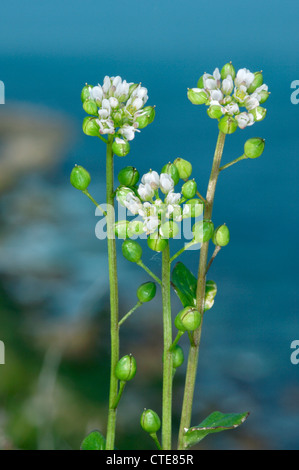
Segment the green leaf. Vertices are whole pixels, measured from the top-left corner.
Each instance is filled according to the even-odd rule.
[[[195,445],[208,435],[214,433],[216,433],[236,428],[240,426],[248,417],[249,413],[238,414],[236,413],[226,414],[216,411],[211,414],[203,421],[197,426],[192,427],[185,431],[184,436],[184,443],[185,449]]]
[[[99,431],[95,430],[88,434],[83,441],[80,448],[82,450],[105,450],[106,442],[106,441],[104,437]]]
[[[184,307],[191,306],[196,307],[196,299],[197,279],[186,266],[182,262],[178,262],[175,266],[172,272],[172,284],[175,291],[182,303]],[[205,311],[210,309],[213,306],[215,297],[217,292],[217,287],[214,281],[209,280],[206,282],[205,299]]]

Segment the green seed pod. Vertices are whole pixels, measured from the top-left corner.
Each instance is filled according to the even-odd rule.
[[[216,228],[213,235],[212,240],[215,245],[218,246],[222,247],[227,245],[229,243],[230,239],[230,233],[228,227],[224,224]]]
[[[244,146],[244,153],[247,158],[256,158],[260,156],[263,153],[265,145],[265,140],[261,138],[252,138],[247,140]]]
[[[254,75],[254,79],[250,86],[249,87],[247,91],[250,95],[252,93],[259,87],[263,84],[263,75],[261,71],[259,72],[255,72]]]
[[[94,118],[86,116],[83,121],[83,126],[82,124],[83,131],[86,135],[91,136],[95,136],[99,137],[100,133],[99,132],[99,126],[96,121],[96,118]]]
[[[144,410],[141,416],[140,424],[144,431],[145,431],[151,434],[155,433],[159,430],[161,426],[161,422],[159,417],[155,411],[149,409],[148,410]]]
[[[86,84],[83,88],[81,92],[81,100],[83,104],[87,99],[90,99],[90,89],[89,91],[90,87],[92,90],[93,86],[91,85]]]
[[[183,324],[181,320],[181,318],[180,311],[176,316],[174,322],[175,327],[180,331],[185,332],[186,330],[186,329]]]
[[[151,301],[155,296],[156,294],[156,284],[153,282],[147,282],[140,285],[137,291],[137,296],[140,302],[143,303]]]
[[[218,126],[219,130],[223,132],[225,134],[231,134],[235,132],[237,130],[238,126],[236,119],[231,116],[226,115],[219,121]]]
[[[207,113],[210,118],[215,119],[220,119],[223,115],[222,111],[221,106],[216,105],[212,105],[207,109]]]
[[[139,173],[135,167],[131,166],[128,166],[124,168],[118,173],[118,179],[121,185],[128,187],[136,185],[139,179]]]
[[[235,69],[231,62],[230,62],[226,64],[225,64],[222,69],[221,72],[221,79],[224,80],[228,75],[232,75],[231,76],[234,81],[236,74]]]
[[[129,221],[123,220],[121,221],[119,221],[114,224],[114,231],[116,236],[120,239],[126,239],[128,236],[128,229]]]
[[[133,195],[135,194],[132,188],[124,187],[126,186],[120,186],[122,187],[118,187],[116,191],[116,197],[119,203],[124,207],[125,207],[126,197],[127,199],[128,194],[132,194]]]
[[[189,212],[187,215],[195,218],[200,216],[203,212],[204,208],[204,202],[199,199],[191,199],[185,204],[188,205],[190,208]]]
[[[161,236],[166,239],[173,238],[174,238],[178,235],[179,231],[179,227],[178,224],[171,220],[167,222],[166,222],[161,226],[160,231]]]
[[[183,364],[184,360],[184,353],[182,348],[178,345],[177,345],[173,348],[172,352],[173,366],[175,369],[179,367]]]
[[[164,238],[161,238],[158,232],[156,232],[152,234],[147,238],[147,243],[150,249],[157,252],[162,252],[166,247],[168,243],[168,240]]]
[[[174,164],[178,170],[180,179],[186,180],[187,179],[191,176],[192,172],[192,167],[191,163],[181,158],[177,158],[174,162]]]
[[[188,89],[187,94],[188,99],[192,102],[191,103],[196,105],[205,104],[207,103],[208,98],[207,94],[204,89],[196,88],[192,88],[194,89]]]
[[[192,232],[194,233],[194,239],[196,243],[203,243],[209,241],[213,235],[214,229],[214,225],[212,221],[208,220],[202,220],[204,221],[200,221],[196,222],[192,228]]]
[[[155,108],[150,106],[148,106],[139,111],[136,118],[135,117],[135,122],[138,123],[138,129],[142,129],[146,127],[148,125],[152,123],[155,117]]]
[[[181,191],[183,196],[187,199],[192,199],[196,194],[197,189],[197,185],[194,179],[192,180],[190,180],[185,183],[184,184]]]
[[[144,234],[144,225],[142,221],[140,220],[134,220],[130,222],[129,223],[127,230],[128,237],[131,238],[134,236],[136,236]]]
[[[267,110],[264,108],[260,106],[258,106],[250,111],[250,112],[253,116],[255,121],[258,122],[263,120],[266,116]]]
[[[73,186],[77,189],[83,191],[87,189],[90,183],[91,179],[89,172],[79,165],[75,165],[75,166],[72,170],[70,177],[70,181]]]
[[[266,91],[267,90],[263,90],[259,93],[260,99],[260,104],[262,104],[266,102],[270,95],[270,92]]]
[[[180,178],[178,169],[177,168],[174,164],[169,162],[168,164],[164,165],[161,171],[161,175],[163,173],[169,174],[173,180],[174,181],[174,185],[177,185],[179,181]]]
[[[91,115],[97,115],[98,113],[98,108],[95,101],[88,99],[83,103],[83,108],[85,111],[86,112]]]
[[[132,262],[136,263],[141,260],[142,254],[142,249],[141,247],[136,241],[132,240],[125,240],[122,245],[122,252],[124,257],[128,260]]]
[[[123,356],[118,362],[116,365],[115,371],[115,375],[118,380],[123,381],[129,381],[134,378],[134,377],[136,373],[136,361],[134,357],[130,354],[130,355]]]
[[[200,89],[204,89],[204,85],[203,74],[198,80],[197,84],[197,88]]]
[[[112,146],[112,153],[120,157],[124,157],[125,156],[129,153],[130,149],[130,145],[128,141],[124,140],[125,139],[116,138],[113,143]]]
[[[181,322],[186,331],[193,331],[199,327],[201,323],[201,315],[199,311],[198,311],[193,307],[188,307],[184,308],[179,314]]]

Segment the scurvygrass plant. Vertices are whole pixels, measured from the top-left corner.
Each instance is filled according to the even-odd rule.
[[[253,73],[244,68],[237,71],[229,62],[220,71],[216,68],[213,74],[204,73],[198,81],[196,88],[188,89],[187,96],[194,105],[207,105],[207,115],[218,123],[219,132],[205,197],[199,193],[197,181],[192,176],[192,163],[178,157],[172,162],[162,162],[160,172],[151,169],[141,177],[137,169],[132,166],[125,166],[118,174],[119,185],[114,187],[113,161],[115,156],[124,157],[130,153],[130,144],[136,133],[148,126],[155,118],[155,107],[145,105],[148,99],[147,89],[138,84],[128,83],[119,77],[105,77],[103,84],[95,86],[87,85],[83,88],[81,95],[84,110],[90,115],[83,120],[83,129],[86,135],[97,137],[106,144],[106,200],[105,209],[87,192],[91,178],[87,170],[76,164],[71,174],[71,184],[83,192],[102,212],[106,220],[110,292],[110,317],[111,363],[109,405],[106,435],[94,430],[83,441],[81,449],[113,450],[115,446],[116,412],[127,383],[134,378],[137,370],[136,359],[130,354],[119,357],[120,333],[136,310],[155,297],[157,287],[162,289],[163,343],[162,414],[160,418],[154,410],[145,409],[141,414],[140,425],[153,439],[158,449],[170,450],[174,441],[172,425],[172,401],[175,371],[184,361],[184,353],[179,343],[183,334],[188,338],[189,348],[180,426],[177,449],[183,450],[195,445],[209,434],[235,428],[246,420],[249,412],[225,414],[217,411],[211,414],[197,426],[191,426],[191,421],[200,342],[205,312],[212,308],[217,291],[216,283],[206,277],[216,256],[230,241],[230,231],[224,223],[215,228],[212,218],[216,187],[220,173],[241,160],[258,158],[263,152],[265,144],[264,139],[257,137],[246,140],[241,156],[221,166],[222,155],[227,135],[234,133],[238,128],[243,129],[265,119],[266,109],[261,106],[269,97],[268,87],[263,82],[262,72]],[[151,279],[137,288],[137,302],[126,315],[119,319],[116,237],[122,240],[122,254],[128,261],[145,270]],[[160,275],[155,274],[142,260],[143,250],[138,238],[147,238],[147,248],[161,254],[162,267]],[[190,248],[199,253],[198,272],[197,277],[177,258]],[[171,293],[173,289],[182,303],[182,309],[173,315],[171,309]],[[115,220],[115,201],[127,211],[131,219]],[[172,254],[171,246],[173,238],[186,240],[180,250]],[[214,250],[209,260],[209,247],[211,241],[214,245]],[[161,439],[157,434],[161,429]]]

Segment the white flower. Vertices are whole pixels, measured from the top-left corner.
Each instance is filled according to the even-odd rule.
[[[119,133],[124,136],[126,140],[130,141],[134,139],[136,130],[138,132],[140,132],[133,126],[128,125],[130,124],[125,124],[119,129]]]
[[[120,100],[121,101],[125,101],[128,97],[130,84],[125,81],[127,80],[124,80],[124,81],[118,84],[114,92],[114,96]]]
[[[111,85],[111,80],[109,76],[105,76],[104,78],[104,82],[102,88],[103,91],[106,95]]]
[[[159,218],[156,216],[149,216],[144,219],[144,228],[147,233],[153,233],[158,227],[160,223]]]
[[[100,134],[114,134],[115,132],[114,123],[112,120],[106,119],[97,119],[96,121],[100,128]]]
[[[111,77],[112,80],[112,84],[115,88],[115,90],[120,83],[121,85],[122,80],[120,76],[115,76],[117,77]]]
[[[103,97],[103,91],[101,86],[99,85],[92,88],[89,88],[91,100],[92,99],[96,101],[101,102]]]
[[[141,180],[142,183],[144,184],[148,184],[150,185],[152,189],[156,190],[158,189],[160,185],[160,181],[159,174],[155,171],[151,171],[145,174],[144,174]]]
[[[150,185],[149,183],[143,184],[141,183],[138,188],[138,193],[142,200],[147,201],[151,200],[152,199],[154,195],[154,191]]]
[[[254,74],[249,71],[248,69],[244,68],[238,71],[235,79],[235,83],[236,87],[241,87],[239,86],[244,85],[247,89],[250,86],[254,79]]]
[[[160,176],[160,187],[161,191],[165,194],[167,194],[174,189],[174,182],[170,175],[166,174],[167,173],[162,173]]]
[[[216,90],[212,90],[210,93],[210,97],[212,101],[217,101],[219,105],[219,101],[220,101],[223,99],[223,95],[221,91],[218,89]]]
[[[248,111],[249,111],[259,106],[260,102],[259,104],[258,96],[256,93],[252,93],[254,94],[249,95],[245,100],[244,104]]]
[[[142,204],[138,197],[133,193],[129,193],[126,197],[126,199],[124,202],[125,207],[134,215],[138,214],[141,208],[142,208]]]
[[[225,95],[230,95],[232,92],[234,88],[234,84],[231,75],[228,75],[222,82],[222,90]]]
[[[110,97],[109,99],[109,103],[111,107],[112,108],[116,108],[119,104],[117,98],[113,97]]]
[[[232,103],[227,104],[224,109],[224,112],[230,115],[238,114],[239,112],[239,107],[237,103],[232,102]]]
[[[243,112],[235,116],[236,121],[237,119],[238,125],[241,129],[242,129],[253,124],[254,123],[254,119],[252,115],[245,112]]]
[[[172,189],[167,195],[166,200],[165,198],[165,203],[168,204],[176,204],[180,201],[181,197],[181,193],[174,193]]]
[[[213,73],[213,76],[216,81],[220,81],[221,77],[219,70],[219,68],[216,68]]]

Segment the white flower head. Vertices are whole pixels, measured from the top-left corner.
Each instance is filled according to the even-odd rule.
[[[128,124],[124,124],[119,130],[119,132],[126,140],[130,141],[134,139],[136,130],[138,132],[140,132],[135,127]]]
[[[112,120],[106,119],[97,119],[96,121],[99,126],[100,129],[99,130],[100,134],[114,134],[115,132],[114,123]]]
[[[124,202],[125,207],[134,215],[138,214],[141,208],[142,208],[142,204],[138,197],[133,193],[129,193],[126,197],[126,199]]]
[[[160,176],[160,187],[161,191],[165,194],[167,194],[174,189],[174,182],[170,175],[166,173],[162,173]]]
[[[144,184],[148,184],[150,185],[152,189],[156,190],[158,189],[160,185],[160,181],[159,174],[155,171],[150,171],[142,176],[141,182]]]
[[[222,82],[222,90],[225,95],[230,95],[232,92],[234,88],[234,84],[231,75],[228,75]]]
[[[99,103],[101,103],[103,96],[103,91],[101,86],[99,85],[92,88],[89,88],[90,96],[90,98],[94,100]]]
[[[225,106],[224,111],[225,113],[231,115],[238,114],[240,112],[238,104],[234,102],[231,102]]]
[[[158,216],[149,216],[144,219],[144,229],[147,233],[147,234],[155,232],[158,227],[160,223]]]
[[[254,79],[254,74],[247,69],[245,68],[238,70],[235,80],[235,83],[236,87],[240,87],[242,85],[246,87],[246,89],[249,88]]]
[[[138,193],[140,197],[143,201],[149,201],[153,198],[154,194],[154,191],[150,185],[151,184],[146,183],[146,184],[141,183],[138,188]]]
[[[181,197],[181,193],[174,193],[172,189],[167,195],[165,199],[165,203],[168,204],[176,204],[180,201]]]
[[[241,113],[235,116],[235,118],[237,121],[239,128],[244,129],[244,128],[253,124],[254,124],[254,119],[252,115],[248,113],[244,112]]]

